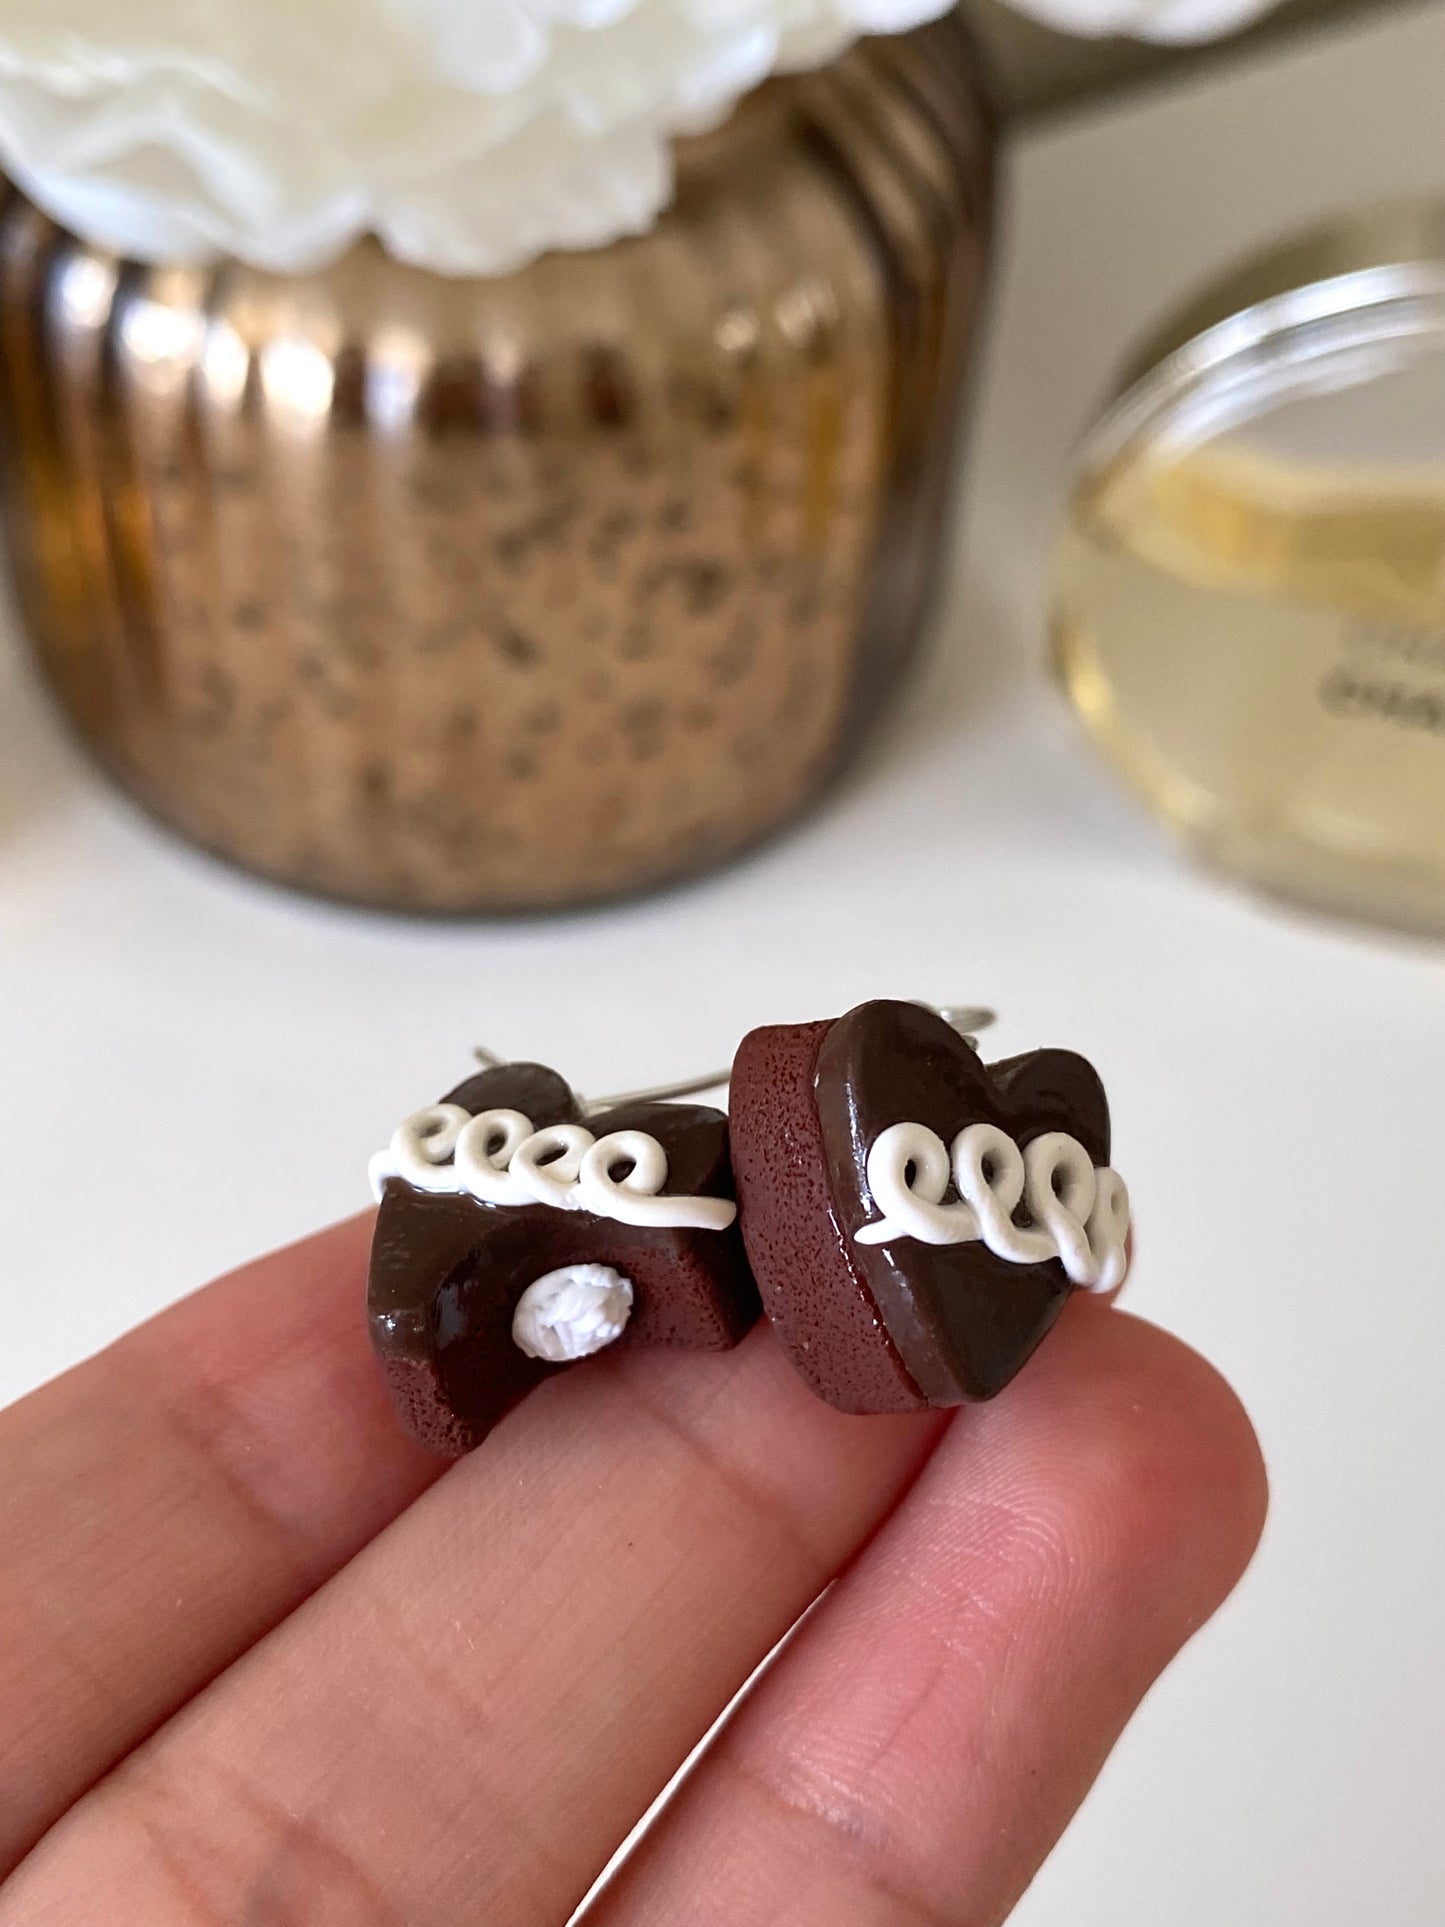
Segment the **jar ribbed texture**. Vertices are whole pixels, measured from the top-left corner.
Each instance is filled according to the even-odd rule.
[[[0,214],[0,384],[5,522],[23,608],[45,669],[83,737],[106,767],[153,812],[207,847],[267,875],[328,895],[424,911],[557,907],[652,885],[724,859],[782,822],[835,768],[898,673],[917,628],[936,553],[960,381],[981,284],[990,146],[967,39],[949,22],[862,46],[824,73],[771,83],[717,133],[683,148],[677,202],[652,234],[593,253],[549,256],[505,280],[453,282],[393,263],[372,243],[308,277],[122,265],[58,230],[15,193]]]

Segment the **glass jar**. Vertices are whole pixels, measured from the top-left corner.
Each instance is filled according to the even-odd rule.
[[[1060,555],[1052,623],[1065,690],[1098,745],[1153,810],[1210,862],[1284,896],[1402,926],[1445,933],[1445,204],[1414,202],[1364,211],[1251,263],[1171,324],[1145,351],[1083,449]]]
[[[44,670],[88,747],[146,808],[209,849],[288,885],[375,905],[439,912],[517,911],[579,904],[688,875],[744,849],[788,818],[837,770],[896,681],[916,638],[937,556],[960,390],[979,304],[991,192],[991,130],[971,41],[956,18],[860,45],[824,72],[770,82],[715,133],[680,145],[677,200],[652,233],[592,253],[554,254],[505,279],[449,280],[398,264],[368,242],[320,273],[285,278],[229,262],[207,271],[123,264],[59,230],[14,191],[0,215],[0,394],[4,521],[21,603]]]

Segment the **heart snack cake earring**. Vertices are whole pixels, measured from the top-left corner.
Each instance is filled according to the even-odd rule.
[[[543,1377],[611,1346],[724,1350],[738,1343],[764,1309],[796,1368],[816,1395],[848,1413],[900,1412],[991,1398],[1012,1379],[1050,1329],[1072,1290],[1112,1291],[1128,1267],[1129,1199],[1111,1163],[1109,1108],[1097,1072],[1077,1053],[1047,1048],[985,1067],[970,1031],[990,1014],[941,1012],[913,1003],[876,1000],[834,1021],[753,1030],[742,1042],[731,1072],[731,1112],[673,1101],[728,1082],[727,1075],[586,1104],[554,1070],[493,1059],[441,1101],[408,1116],[370,1166],[378,1209],[367,1300],[372,1341],[399,1412],[416,1437],[441,1452],[468,1451]]]
[[[719,1078],[587,1105],[555,1071],[530,1063],[504,1063],[479,1052],[487,1067],[402,1123],[370,1166],[379,1207],[369,1275],[368,1312],[372,1342],[402,1420],[425,1445],[451,1454],[470,1450],[537,1382],[571,1362],[612,1345],[723,1350],[736,1344],[758,1317],[759,1305],[739,1234],[725,1113],[705,1106],[662,1101],[726,1081]]]
[[[1072,1289],[1111,1291],[1127,1271],[1129,1204],[1123,1181],[1110,1166],[1110,1114],[1100,1078],[1086,1059],[1068,1050],[1042,1049],[985,1067],[973,1043],[944,1014],[907,1002],[874,1001],[834,1021],[757,1029],[742,1041],[731,1076],[731,1148],[744,1243],[768,1316],[798,1370],[817,1396],[850,1413],[898,1412],[990,1398],[1009,1383],[1053,1325]]]

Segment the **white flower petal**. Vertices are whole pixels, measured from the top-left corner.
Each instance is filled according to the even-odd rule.
[[[1269,10],[1275,0],[1013,0],[1020,10],[1062,32],[1088,37],[1127,36],[1156,42],[1185,44],[1211,39],[1236,31]]]
[[[769,71],[819,63],[864,30],[901,29],[942,12],[947,0],[244,0],[4,0],[0,16],[0,162],[45,209],[101,246],[144,258],[194,261],[229,253],[277,271],[319,266],[371,228],[405,259],[454,274],[506,272],[548,247],[593,245],[647,227],[671,193],[670,137],[713,123]]]

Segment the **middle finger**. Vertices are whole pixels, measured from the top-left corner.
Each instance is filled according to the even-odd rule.
[[[627,1831],[748,1673],[896,1502],[939,1432],[936,1418],[849,1420],[807,1394],[765,1331],[727,1357],[619,1358],[554,1379],[294,1615],[91,1793],[35,1852],[6,1894],[24,1921],[84,1927],[77,1894],[100,1895],[106,1927],[281,1915],[317,1924],[424,1917],[431,1927],[477,1920],[480,1904],[490,1927],[534,1927],[566,1917]]]

